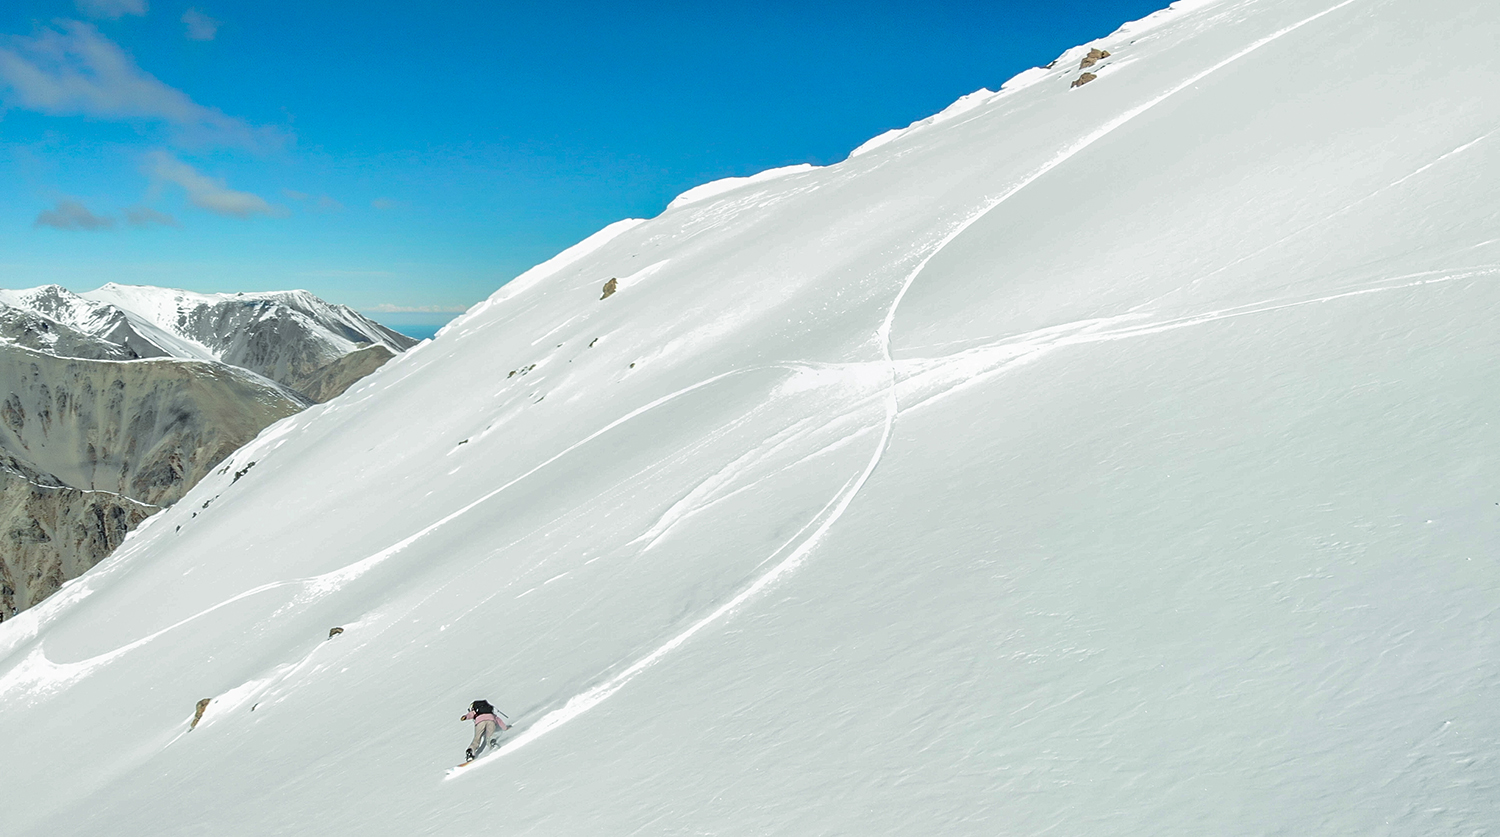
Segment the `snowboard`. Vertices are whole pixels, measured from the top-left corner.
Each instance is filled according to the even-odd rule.
[[[447,770],[447,775],[453,775],[462,769],[488,757],[492,756],[498,752],[500,748],[498,735],[487,748],[479,755]],[[510,729],[514,729],[513,725]]]

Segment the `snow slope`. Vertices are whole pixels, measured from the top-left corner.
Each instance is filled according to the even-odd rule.
[[[345,394],[270,427],[106,562],[0,629],[0,805],[8,834],[1493,834],[1500,756],[1500,7],[1465,0],[1198,0],[1072,52],[1051,69],[835,165],[735,186],[644,222],[619,223],[515,282]],[[517,721],[492,758],[447,779],[470,730],[457,719],[467,703],[487,696]],[[1113,53],[1072,89],[1089,45]]]

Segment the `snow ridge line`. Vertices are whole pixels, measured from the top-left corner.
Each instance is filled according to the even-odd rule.
[[[24,473],[0,464],[0,472],[7,473],[20,478],[26,483],[36,488],[48,490],[71,490],[86,494],[98,493],[120,498],[136,505],[148,508],[159,509],[164,507],[143,502],[119,493],[98,489],[86,489],[78,488],[64,484],[55,486],[38,483],[29,479]]]

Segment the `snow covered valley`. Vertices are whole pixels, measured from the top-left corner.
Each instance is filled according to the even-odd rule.
[[[14,835],[944,834],[1494,834],[1500,769],[1495,662],[1500,649],[1500,449],[1494,438],[1500,341],[1500,100],[1493,95],[1500,7],[1457,0],[1191,0],[1100,40],[824,168],[790,169],[679,201],[654,220],[619,222],[506,285],[439,335],[332,400],[274,424],[88,574],[0,627],[0,812]],[[495,754],[451,775],[471,732],[457,716],[483,696],[515,721]],[[1076,88],[1089,48],[1111,52]]]

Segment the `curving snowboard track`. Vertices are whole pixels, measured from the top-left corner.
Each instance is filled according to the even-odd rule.
[[[718,621],[797,568],[845,512],[872,475],[888,449],[900,408],[897,393],[897,366],[891,350],[891,332],[902,301],[919,276],[937,255],[987,214],[1036,181],[1087,148],[1173,96],[1223,68],[1298,29],[1359,0],[1343,0],[1330,8],[1276,31],[1193,76],[1147,102],[1121,114],[1067,148],[997,196],[991,198],[955,226],[933,246],[904,279],[875,335],[887,370],[886,414],[880,440],[862,472],[844,486],[813,520],[818,524],[789,554],[741,592],[638,661],[603,682],[569,700],[565,705],[548,713],[503,746],[487,763],[516,751],[592,709],[706,627]],[[806,532],[806,527],[776,553],[786,549]],[[449,776],[471,775],[472,768]]]

